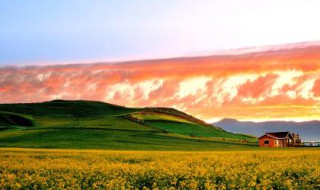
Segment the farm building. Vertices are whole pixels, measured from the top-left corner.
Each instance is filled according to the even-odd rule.
[[[259,137],[259,146],[264,147],[297,147],[301,145],[301,140],[298,133],[282,132],[267,132],[269,133],[265,133],[263,136]]]

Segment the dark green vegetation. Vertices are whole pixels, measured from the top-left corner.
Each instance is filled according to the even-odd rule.
[[[9,129],[17,127],[30,127],[34,125],[32,118],[33,117],[24,116],[24,115],[7,112],[4,112],[0,111],[0,130],[3,129]]]
[[[256,146],[256,139],[250,136],[230,133],[216,127],[209,125],[198,119],[177,110],[169,108],[128,108],[100,102],[86,101],[73,101],[56,100],[49,102],[30,104],[0,104],[0,146],[5,147],[59,148],[94,149],[148,150],[206,150],[236,148],[242,149]],[[244,143],[240,141],[249,141]]]

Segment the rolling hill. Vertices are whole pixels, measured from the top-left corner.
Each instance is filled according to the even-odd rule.
[[[129,108],[100,102],[90,101],[77,101],[55,100],[50,102],[21,104],[0,104],[0,147],[57,148],[92,149],[133,150],[201,150],[222,149],[231,147],[235,148],[252,147],[256,147],[255,138],[251,136],[231,133],[220,128],[208,124],[187,114],[172,108]],[[240,141],[246,141],[246,144]]]
[[[220,121],[213,123],[213,125],[221,127],[226,130],[238,133],[242,133],[249,134],[257,136],[261,136],[266,132],[289,131],[293,132],[298,133],[303,141],[320,141],[320,121],[309,121],[301,122],[273,121],[261,122],[239,121],[235,119],[224,119]]]

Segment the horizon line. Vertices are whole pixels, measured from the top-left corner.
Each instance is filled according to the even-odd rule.
[[[316,118],[267,118],[269,119],[263,118],[256,118],[248,119],[250,118],[245,119],[229,118],[213,118],[209,119],[204,119],[205,122],[210,124],[215,123],[222,121],[226,119],[235,120],[239,122],[252,122],[256,123],[269,122],[292,122],[299,123],[315,121],[320,121],[320,119]]]

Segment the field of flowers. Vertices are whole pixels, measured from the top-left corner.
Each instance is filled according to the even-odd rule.
[[[12,149],[4,148],[0,150],[0,189],[320,189],[320,149],[305,149],[267,150],[195,152],[158,152],[138,151],[62,150]]]

